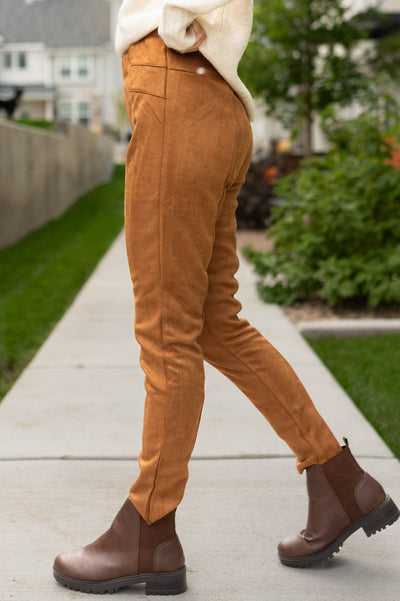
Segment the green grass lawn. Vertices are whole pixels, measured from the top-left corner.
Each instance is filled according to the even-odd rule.
[[[400,335],[384,335],[358,338],[307,340],[366,417],[386,442],[396,456],[400,459]]]
[[[55,125],[54,121],[38,120],[20,119],[15,122],[18,124],[24,125],[28,125],[30,126],[48,130],[53,130],[55,129]]]
[[[112,181],[93,190],[79,199],[64,215],[29,235],[16,245],[0,251],[0,401],[59,320],[123,226],[124,167],[117,165]]]

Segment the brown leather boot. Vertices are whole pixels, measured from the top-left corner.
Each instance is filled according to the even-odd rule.
[[[123,587],[145,582],[146,594],[161,595],[170,595],[182,593],[186,590],[186,572],[184,554],[179,540],[175,532],[175,510],[148,526],[128,498],[118,513],[109,529],[91,544],[76,550],[58,555],[55,561],[53,571],[56,580],[68,588],[88,593],[112,593]]]
[[[381,485],[360,467],[352,455],[347,442],[344,438],[345,444],[341,453],[321,465],[313,465],[307,468],[307,484],[309,499],[308,525],[299,533],[282,541],[278,547],[279,558],[284,565],[301,568],[318,564],[331,557],[338,552],[346,539],[361,527],[368,537],[395,522],[399,516],[399,511],[396,505],[384,491]]]

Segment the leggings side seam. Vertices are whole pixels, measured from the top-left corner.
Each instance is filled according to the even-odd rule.
[[[164,93],[164,115],[161,164],[160,169],[158,192],[159,209],[158,212],[158,230],[159,234],[158,238],[159,246],[159,272],[160,292],[159,296],[160,300],[160,327],[161,347],[164,347],[163,311],[164,304],[163,303],[164,278],[163,261],[163,246],[162,225],[163,205],[161,195],[161,188],[165,167],[164,163],[165,155],[166,121],[167,89],[168,69],[166,48],[164,48],[164,53],[166,68],[165,72]],[[163,432],[158,457],[157,463],[154,475],[153,486],[149,494],[146,510],[146,515],[147,521],[150,521],[151,507],[151,502],[156,486],[158,471],[161,459],[162,452],[165,440],[166,420],[166,415],[167,411],[165,406],[163,420]],[[167,368],[165,356],[163,353],[162,358],[165,381],[167,381]]]

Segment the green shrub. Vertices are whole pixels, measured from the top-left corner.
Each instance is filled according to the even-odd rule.
[[[326,156],[304,160],[302,169],[278,182],[276,193],[288,203],[273,210],[274,224],[266,234],[273,241],[274,249],[257,252],[247,245],[242,252],[253,264],[260,278],[256,285],[260,296],[267,302],[290,304],[296,300],[319,298],[331,305],[350,300],[373,306],[383,303],[400,302],[400,171],[388,163],[392,151],[387,141],[394,136],[400,141],[400,126],[384,134],[379,130],[373,116],[365,113],[358,118],[341,125],[331,124],[332,148]]]

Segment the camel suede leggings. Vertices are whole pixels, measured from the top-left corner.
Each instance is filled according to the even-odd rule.
[[[125,102],[133,133],[127,153],[125,205],[125,225],[126,245],[135,303],[135,336],[140,346],[140,364],[145,374],[146,395],[142,447],[139,459],[140,472],[130,491],[130,499],[149,525],[176,508],[183,496],[188,476],[188,464],[195,442],[204,399],[204,360],[217,368],[243,391],[295,453],[299,472],[309,465],[323,463],[340,452],[341,447],[316,409],[300,381],[284,358],[246,319],[237,317],[242,305],[234,296],[239,287],[235,276],[239,263],[236,248],[236,199],[251,160],[252,130],[243,105],[228,84],[199,52],[180,54],[166,47],[161,38],[155,31],[130,47],[123,60]]]

